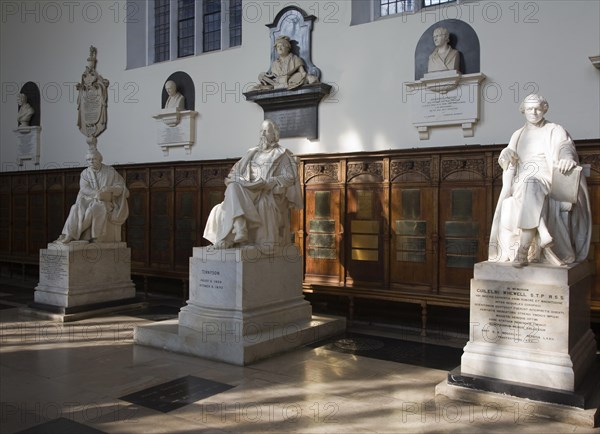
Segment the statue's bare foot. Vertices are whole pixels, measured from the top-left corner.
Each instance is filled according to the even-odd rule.
[[[73,240],[74,239],[69,236],[64,234],[61,234],[58,238],[58,239],[54,241],[56,243],[67,244]]]
[[[213,245],[214,248],[219,249],[227,249],[232,247],[233,246],[233,242],[228,240],[221,240],[219,241]]]

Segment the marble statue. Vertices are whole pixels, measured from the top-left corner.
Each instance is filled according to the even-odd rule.
[[[449,33],[447,29],[443,27],[437,27],[433,33],[433,37],[435,48],[429,57],[428,66],[428,71],[429,73],[433,72],[451,70],[459,71],[460,67],[460,55],[459,51],[451,47],[449,43]]]
[[[211,210],[204,233],[204,238],[210,241],[217,248],[230,248],[236,245],[247,245],[245,244],[280,246],[289,244],[289,208],[302,208],[303,204],[296,163],[291,153],[279,145],[279,128],[272,120],[264,120],[261,126],[259,145],[249,149],[244,157],[236,163],[225,180],[226,188],[224,201]]]
[[[165,109],[181,110],[181,111],[185,110],[185,99],[183,95],[178,92],[176,83],[172,80],[168,80],[165,84],[165,88],[169,96],[168,97],[165,104]]]
[[[310,84],[318,82],[318,77],[306,73],[303,59],[293,53],[290,37],[286,36],[280,36],[276,38],[274,46],[278,56],[276,60],[272,63],[270,71],[265,73],[260,73],[258,77],[260,84],[256,86],[255,90],[282,89],[286,89],[290,90],[295,89],[305,84],[310,83]]]
[[[503,183],[492,225],[489,256],[489,261],[511,261],[515,267],[522,267],[533,261],[546,262],[557,265],[583,261],[587,258],[591,237],[591,210],[586,181],[578,164],[578,157],[573,141],[565,129],[559,125],[547,121],[544,117],[549,107],[544,97],[534,94],[526,97],[519,108],[525,117],[527,123],[513,134],[507,147],[502,150],[498,161],[503,171]],[[573,192],[570,199],[559,198],[558,193],[569,189]]]
[[[19,108],[17,117],[18,125],[21,127],[25,127],[29,126],[30,121],[35,112],[34,108],[28,103],[26,94],[21,93],[18,97],[18,102]]]
[[[84,240],[89,241],[102,241],[109,230],[117,231],[120,242],[120,227],[128,217],[129,212],[127,200],[129,193],[123,178],[115,169],[102,163],[102,155],[96,150],[90,150],[85,157],[89,167],[83,170],[80,177],[80,189],[75,204],[72,206],[60,236],[56,241],[64,244],[74,241]]]

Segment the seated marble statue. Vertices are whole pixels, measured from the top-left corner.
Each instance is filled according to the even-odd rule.
[[[165,105],[165,109],[181,110],[185,110],[185,99],[183,95],[178,92],[176,83],[172,80],[168,80],[165,84],[165,88],[167,92],[168,96]]]
[[[55,241],[64,244],[74,241],[120,241],[120,232],[121,226],[127,218],[129,212],[127,200],[129,193],[123,178],[113,167],[102,164],[102,155],[96,150],[91,150],[86,156],[89,167],[83,170],[80,176],[80,189],[75,203],[71,208],[60,237]]]
[[[432,53],[430,54],[428,64],[428,71],[429,73],[433,72],[451,70],[459,71],[460,67],[460,52],[449,45],[449,33],[447,29],[443,27],[437,27],[433,33],[433,38],[435,47]]]
[[[291,52],[292,47],[290,38],[287,36],[280,36],[276,38],[274,47],[278,55],[278,57],[272,64],[269,72],[259,74],[259,84],[255,88],[256,90],[279,89],[287,89],[291,90],[308,83],[314,83],[318,82],[318,77],[307,74],[304,65],[304,61],[298,56]]]
[[[559,125],[546,121],[544,117],[549,107],[544,97],[534,94],[526,97],[519,108],[525,117],[527,123],[513,134],[507,147],[502,150],[498,161],[503,171],[503,184],[492,223],[489,250],[489,261],[511,261],[515,267],[522,267],[531,262],[546,262],[556,265],[560,265],[583,261],[587,258],[591,237],[591,209],[585,176],[568,176],[577,173],[578,157],[573,141],[565,129]],[[556,199],[558,190],[565,190],[569,183],[573,184],[573,198],[567,202]]]
[[[211,210],[204,233],[204,238],[211,242],[217,248],[229,248],[242,245],[282,246],[290,244],[289,219],[289,208],[302,208],[303,204],[295,160],[290,152],[278,144],[279,136],[279,129],[275,123],[266,119],[261,126],[259,145],[249,149],[244,157],[236,163],[225,180],[226,188],[224,201]]]
[[[28,126],[31,119],[35,112],[32,106],[28,103],[26,94],[21,93],[18,97],[18,101],[19,109],[17,117],[18,125],[24,127]]]

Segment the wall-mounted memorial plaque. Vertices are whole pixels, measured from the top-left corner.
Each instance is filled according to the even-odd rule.
[[[291,137],[305,137],[311,140],[318,138],[318,105],[322,98],[330,93],[331,86],[320,82],[320,70],[311,62],[311,33],[315,16],[308,15],[301,9],[291,5],[280,11],[272,24],[267,25],[271,30],[271,65],[268,71],[259,74],[258,83],[251,91],[244,93],[247,100],[258,104],[264,109],[264,118],[272,120],[279,125],[282,138]]]

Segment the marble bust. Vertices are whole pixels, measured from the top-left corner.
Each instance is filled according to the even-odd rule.
[[[30,121],[35,112],[34,108],[28,103],[26,94],[21,93],[18,97],[18,102],[19,108],[17,118],[18,123],[19,127],[25,127],[29,126]]]
[[[317,76],[310,75],[306,72],[303,59],[292,53],[291,39],[287,36],[280,36],[276,38],[274,46],[278,56],[276,60],[271,64],[271,68],[269,72],[264,72],[259,74],[259,84],[254,88],[257,90],[282,89],[292,90],[308,83],[312,84],[318,82]]]
[[[127,200],[129,193],[122,176],[113,167],[102,164],[103,157],[97,150],[91,149],[85,157],[89,167],[83,170],[80,176],[80,187],[75,204],[71,208],[61,234],[55,242],[66,244],[72,241],[120,241],[121,225],[126,221],[129,211]]]
[[[211,210],[204,232],[204,238],[213,243],[215,248],[228,248],[245,245],[276,246],[290,245],[288,208],[302,208],[303,204],[296,163],[290,151],[279,145],[279,128],[272,120],[264,120],[261,125],[259,145],[250,149],[233,167],[225,180],[226,188],[224,201]]]
[[[165,90],[167,91],[168,97],[165,104],[165,109],[180,110],[185,110],[185,99],[183,95],[178,92],[176,83],[172,80],[168,80],[165,84]]]
[[[498,162],[503,170],[503,184],[492,223],[489,257],[489,261],[511,261],[515,267],[524,267],[530,262],[545,262],[555,265],[567,264],[586,260],[590,246],[592,222],[589,195],[585,178],[581,172],[577,153],[571,137],[562,126],[549,122],[544,118],[549,106],[544,97],[533,94],[526,97],[520,106],[520,111],[524,114],[526,123],[511,136],[508,146],[502,150]],[[574,192],[571,199],[560,198],[558,193],[569,189]]]
[[[433,38],[435,47],[432,53],[430,54],[428,64],[428,73],[442,71],[452,70],[459,71],[460,67],[460,55],[459,51],[451,47],[449,43],[449,33],[447,29],[443,27],[437,27],[433,33]]]

